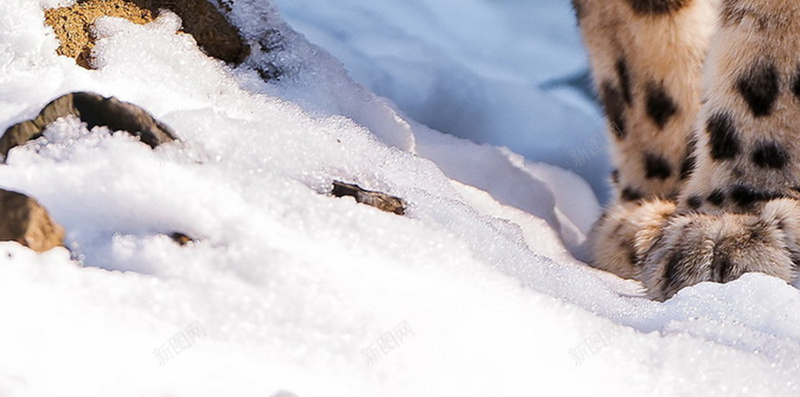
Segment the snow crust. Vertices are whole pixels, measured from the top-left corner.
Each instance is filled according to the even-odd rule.
[[[323,49],[290,28],[267,0],[233,1],[233,19],[257,51],[269,34],[276,50],[255,52],[245,65],[235,69],[204,56],[188,35],[176,34],[181,21],[169,12],[145,27],[110,18],[98,22],[97,71],[87,71],[54,54],[55,36],[42,25],[40,1],[6,0],[0,3],[0,130],[36,114],[49,99],[74,90],[90,90],[141,105],[176,130],[183,142],[151,149],[125,134],[95,128],[90,131],[75,118],[54,123],[37,143],[13,150],[0,170],[0,186],[35,196],[66,229],[74,258],[63,248],[38,255],[12,242],[0,246],[0,396],[107,395],[219,396],[598,395],[797,395],[800,370],[800,295],[794,287],[764,275],[748,275],[727,285],[703,284],[682,291],[664,304],[643,299],[639,285],[592,269],[579,261],[585,234],[600,211],[589,184],[567,170],[527,160],[515,150],[471,143],[424,126],[398,98],[414,101],[427,77],[410,77],[420,85],[389,84],[398,94],[397,106],[352,79],[338,59],[339,43]],[[452,60],[438,65],[454,72],[490,77],[497,69],[491,58],[526,59],[526,45],[565,55],[540,66],[549,75],[582,57],[576,42],[559,37],[560,25],[572,23],[562,8],[543,3],[421,0],[409,2],[431,12],[412,15],[403,3],[387,0],[380,6],[341,0],[338,15],[316,16],[333,8],[324,2],[304,10],[280,1],[294,25],[324,31],[336,25],[345,30],[362,25],[352,39],[377,49],[386,37],[364,34],[385,29],[384,18],[405,18]],[[514,113],[508,125],[536,125],[529,140],[543,145],[538,152],[560,157],[564,147],[581,142],[581,134],[567,135],[561,127],[585,122],[567,110],[544,117]],[[410,205],[404,218],[327,195],[333,179],[402,197]],[[481,58],[458,45],[474,21],[497,20],[484,26],[479,45],[506,44]],[[506,25],[514,9],[552,15],[537,36],[521,21]],[[264,83],[253,68],[271,61],[285,73],[280,80]],[[200,239],[182,248],[165,236],[177,230]],[[520,53],[507,53],[506,39],[518,33],[535,41],[519,40]],[[392,43],[413,48],[419,42],[399,33]],[[481,83],[505,95],[511,91],[487,77]],[[578,106],[532,89],[555,106]],[[525,67],[508,68],[508,75],[525,76]],[[469,105],[480,108],[486,97],[478,97]],[[439,26],[461,33],[448,38]],[[404,69],[387,58],[380,65]],[[479,60],[467,70],[458,63]],[[506,134],[508,130],[494,127],[485,131]],[[379,356],[364,354],[384,346]],[[538,72],[523,79],[544,79]]]

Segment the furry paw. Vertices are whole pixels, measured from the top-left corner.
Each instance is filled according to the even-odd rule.
[[[780,278],[788,282],[794,279],[800,256],[797,237],[800,208],[795,200],[784,199],[768,202],[760,215],[723,213],[719,215],[688,213],[672,217],[652,246],[641,259],[642,274],[641,279],[651,297],[662,301],[670,297],[682,288],[706,281],[725,283],[736,279],[747,272],[759,272]]]
[[[617,206],[611,209],[595,229],[595,266],[627,278],[635,278],[642,281],[650,298],[664,301],[683,288],[705,281],[726,282],[734,280],[748,272],[761,272],[790,282],[794,280],[800,259],[800,203],[791,199],[778,199],[766,203],[759,214],[706,214],[695,212],[676,213],[674,204],[662,201],[646,202],[636,206]]]

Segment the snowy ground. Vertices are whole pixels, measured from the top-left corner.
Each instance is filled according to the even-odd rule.
[[[587,62],[580,48],[580,38],[568,0],[385,0],[372,2],[363,0],[276,0],[277,4],[292,26],[341,60],[352,77],[378,95],[389,98],[406,114],[429,127],[477,142],[507,147],[533,161],[542,161],[575,171],[586,179],[602,199],[607,197],[608,164],[605,155],[607,144],[600,115],[591,97]]]
[[[281,0],[276,5],[294,25],[337,57],[297,35],[266,0],[233,1],[234,20],[253,43],[278,28],[281,51],[254,54],[245,66],[234,69],[204,56],[187,36],[175,34],[180,21],[170,13],[147,27],[107,18],[98,26],[97,71],[87,71],[54,54],[55,38],[42,26],[40,4],[67,3],[53,0],[5,0],[0,3],[0,129],[33,116],[50,98],[75,90],[91,90],[142,105],[176,130],[184,142],[153,150],[125,135],[87,129],[69,118],[53,125],[40,142],[13,151],[0,171],[0,186],[36,196],[66,228],[77,262],[63,248],[39,255],[10,242],[0,246],[0,396],[319,396],[744,395],[793,396],[800,393],[800,293],[774,278],[753,274],[726,285],[704,284],[686,289],[664,304],[642,299],[638,285],[591,269],[574,258],[600,209],[588,184],[568,171],[530,160],[572,161],[567,153],[602,123],[577,90],[553,82],[582,71],[582,59],[565,3],[484,0],[342,1]],[[326,195],[333,180],[343,180],[402,197],[410,204],[406,218]],[[263,83],[251,66],[271,61],[287,72],[279,82]],[[197,244],[180,248],[163,234],[176,230],[202,238]],[[424,125],[507,146],[512,150],[475,144],[443,134]],[[487,122],[481,125],[461,117],[476,112]],[[351,80],[339,58],[361,85]],[[390,96],[398,106],[373,94]]]

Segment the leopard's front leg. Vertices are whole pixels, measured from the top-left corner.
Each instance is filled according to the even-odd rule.
[[[615,168],[611,176],[617,201],[622,203],[654,198],[669,199],[676,198],[695,160],[689,155],[690,148],[689,141],[700,106],[702,65],[713,29],[715,14],[714,0],[573,0],[586,47],[589,53],[596,90],[606,115],[612,143],[611,161]]]
[[[700,110],[702,66],[714,26],[715,9],[711,0],[573,0],[591,62],[596,89],[607,118],[608,131],[612,142],[611,159],[615,169],[611,174],[614,190],[614,201],[604,216],[596,225],[591,236],[595,260],[592,265],[628,278],[639,278],[641,274],[641,259],[644,249],[651,244],[675,209],[674,202],[694,166],[691,139],[695,121]]]
[[[794,280],[800,259],[798,246],[800,210],[800,143],[800,3],[793,1],[767,0],[725,0],[720,10],[719,29],[712,41],[706,67],[704,101],[698,123],[696,150],[697,167],[680,197],[677,210],[679,216],[668,221],[661,239],[643,259],[644,280],[651,295],[664,299],[684,286],[707,280],[722,282],[730,281],[749,271],[763,272],[790,281]]]

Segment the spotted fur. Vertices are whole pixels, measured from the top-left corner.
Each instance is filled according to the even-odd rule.
[[[761,272],[793,282],[800,263],[800,57],[800,2],[780,0],[573,0],[592,66],[593,74],[613,139],[612,156],[615,199],[589,236],[594,250],[593,266],[642,281],[651,297],[664,301],[681,289],[703,281],[728,282],[747,272]]]

